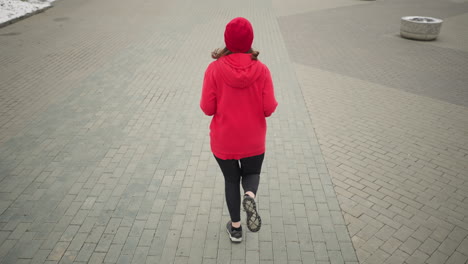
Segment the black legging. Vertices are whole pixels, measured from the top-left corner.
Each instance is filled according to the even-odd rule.
[[[240,182],[242,178],[242,186],[244,190],[244,193],[250,191],[256,195],[259,183],[261,169],[264,157],[264,153],[260,155],[236,160],[223,160],[215,157],[221,169],[225,179],[225,195],[228,208],[232,222],[238,222],[241,220],[240,215],[240,207],[241,203],[240,190]]]

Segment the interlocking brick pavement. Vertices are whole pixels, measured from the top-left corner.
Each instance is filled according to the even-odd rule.
[[[330,175],[360,263],[466,263],[468,259],[466,244],[468,240],[468,184],[468,119],[466,87],[468,73],[467,54],[458,43],[466,38],[457,25],[449,23],[436,42],[418,42],[401,39],[398,35],[398,18],[418,9],[418,13],[441,17],[450,21],[460,21],[468,12],[467,3],[425,1],[423,5],[416,5],[419,1],[379,1],[361,5],[292,15],[280,18],[280,25],[291,55],[296,64],[296,71]],[[340,29],[339,34],[333,34],[324,28]],[[345,25],[340,24],[341,20],[351,21]],[[321,23],[325,26],[309,27]]]
[[[271,1],[238,1],[235,7],[226,1],[105,1],[65,0],[46,12],[0,29],[0,235],[0,262],[7,263],[356,263],[357,259],[311,120],[278,24],[275,6]],[[223,229],[229,215],[225,206],[223,177],[209,150],[208,125],[210,120],[203,115],[198,106],[204,69],[211,60],[209,52],[222,45],[224,25],[234,16],[245,16],[251,20],[256,31],[255,47],[261,51],[261,58],[271,69],[280,106],[269,122],[268,149],[259,192],[258,203],[264,224],[260,233],[246,232],[244,243],[232,245]]]

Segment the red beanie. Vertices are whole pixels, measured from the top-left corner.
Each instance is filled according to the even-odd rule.
[[[230,21],[226,26],[224,36],[225,42],[227,49],[233,52],[242,52],[244,53],[250,50],[254,38],[253,29],[251,23],[246,19],[241,17],[237,17]]]

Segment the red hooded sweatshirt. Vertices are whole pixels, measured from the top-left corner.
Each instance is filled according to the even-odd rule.
[[[235,53],[220,58],[209,65],[205,73],[200,106],[204,113],[209,116],[213,116],[210,127],[210,140],[212,152],[217,157],[224,160],[231,159],[239,159],[259,155],[265,152],[266,124],[266,118],[274,112],[278,104],[275,98],[273,84],[269,70],[261,61],[251,59],[251,54],[243,53]]]

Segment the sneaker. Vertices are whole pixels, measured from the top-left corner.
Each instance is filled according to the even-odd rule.
[[[243,206],[247,214],[247,227],[248,227],[250,231],[255,232],[259,231],[261,226],[261,219],[258,213],[256,208],[256,204],[254,199],[248,195],[245,195],[244,198],[243,202]]]
[[[231,241],[234,242],[238,243],[242,241],[242,227],[239,228],[239,230],[235,230],[233,226],[232,228],[232,221],[229,221],[226,226],[227,231],[229,235]]]

